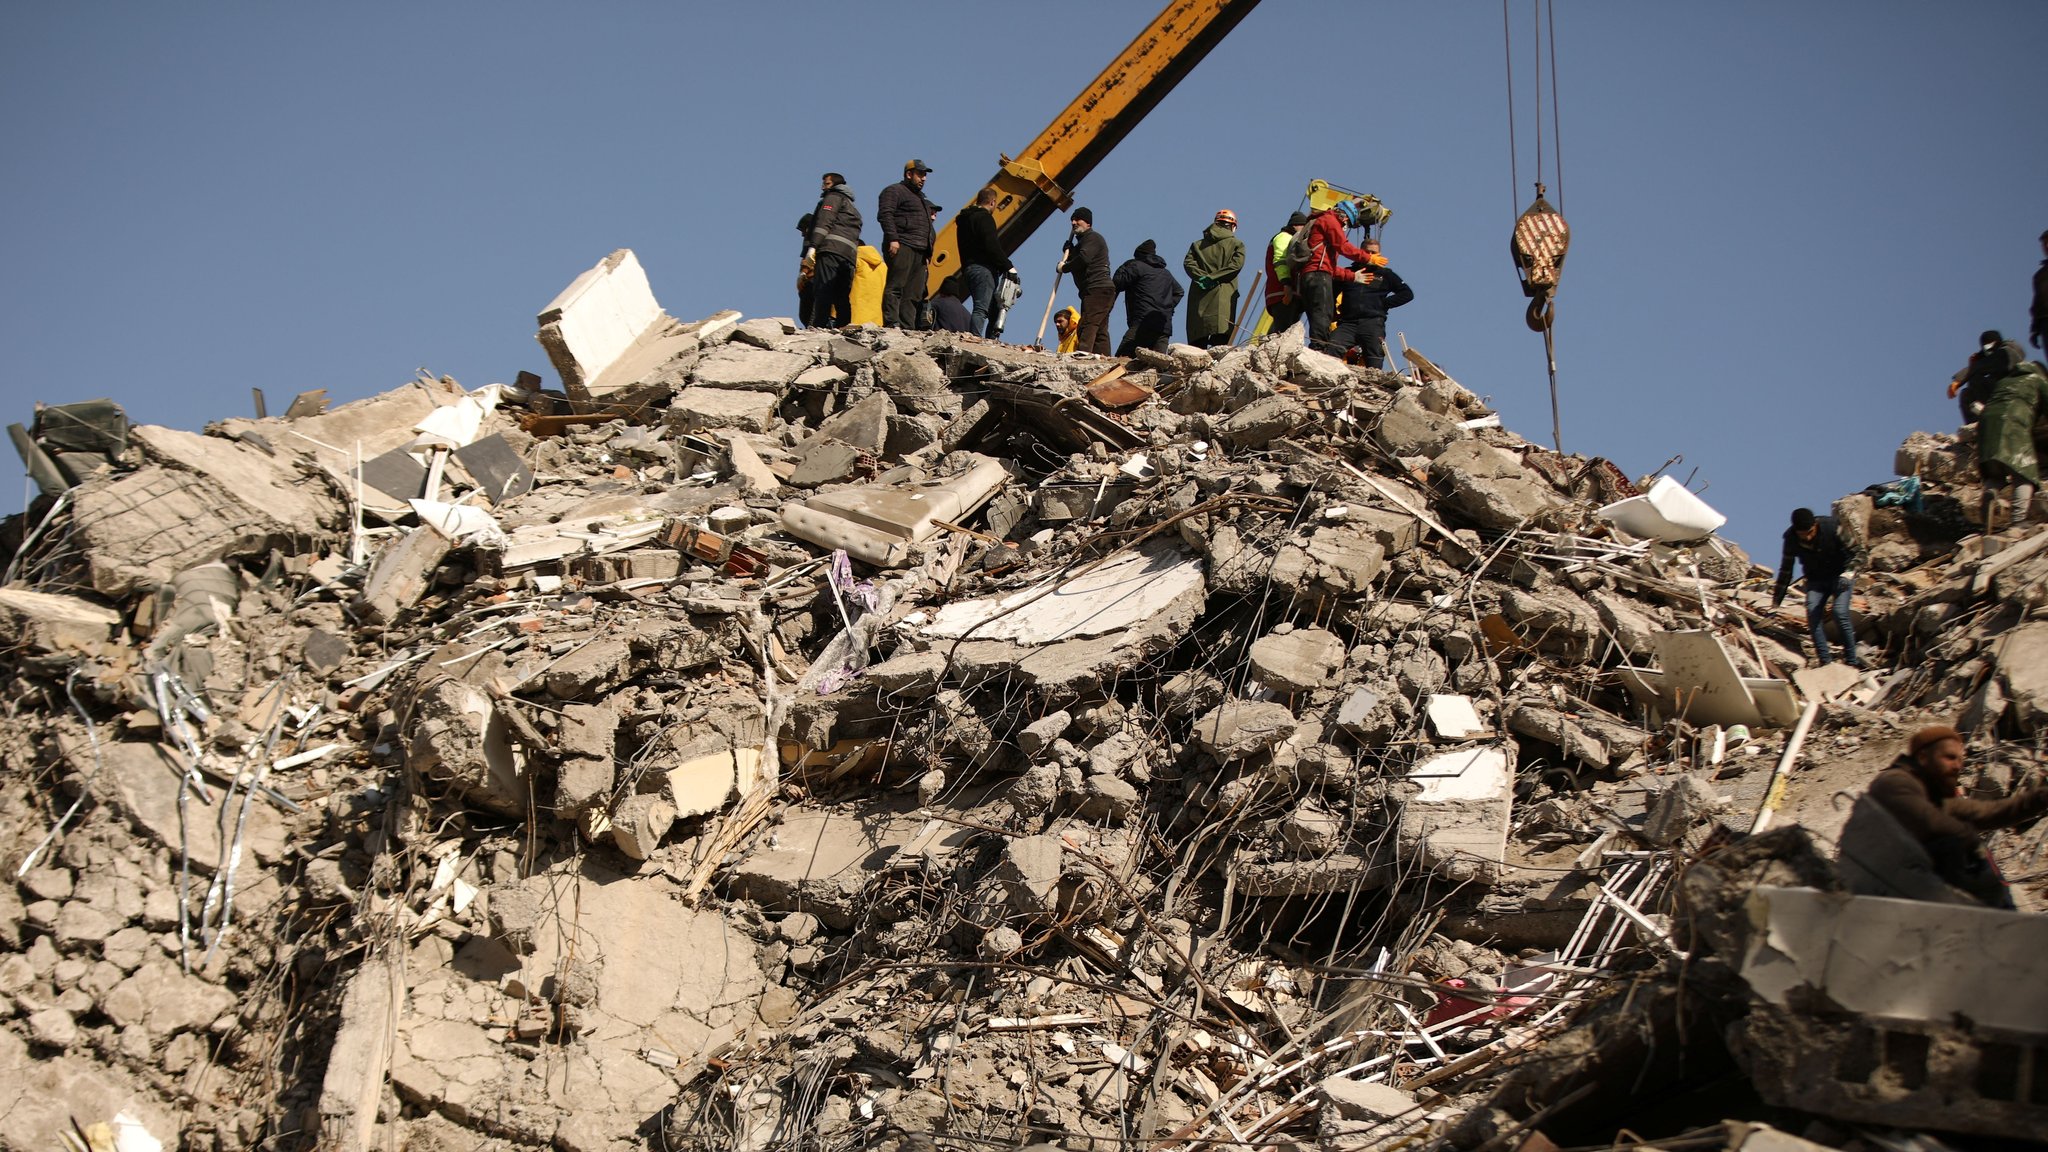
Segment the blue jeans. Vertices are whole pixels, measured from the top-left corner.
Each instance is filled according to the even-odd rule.
[[[1810,633],[1819,663],[1825,665],[1832,662],[1832,652],[1825,633],[1826,603],[1833,600],[1832,612],[1843,637],[1845,660],[1853,665],[1858,662],[1851,612],[1851,595],[1853,580],[1837,580],[1818,586],[1809,578],[1806,594],[1806,610]]]
[[[992,309],[997,275],[986,265],[968,264],[962,269],[972,300],[969,333],[976,336],[986,336],[987,321]]]

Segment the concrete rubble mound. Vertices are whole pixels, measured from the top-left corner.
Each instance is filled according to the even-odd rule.
[[[1873,914],[1843,892],[1825,847],[1845,817],[1829,797],[1876,771],[1919,716],[1961,714],[1998,786],[2035,771],[2048,712],[2048,536],[1976,533],[1967,443],[1919,435],[1900,451],[1913,502],[1860,493],[1836,506],[1874,545],[1857,627],[1893,658],[1884,673],[1805,667],[1798,627],[1768,610],[1769,573],[1711,531],[1721,517],[1682,486],[1532,445],[1426,358],[1406,373],[1353,368],[1283,336],[1117,361],[895,329],[802,330],[780,319],[671,320],[624,249],[582,275],[539,318],[563,391],[429,378],[329,410],[322,395],[197,434],[126,424],[82,447],[35,442],[43,496],[5,527],[5,857],[18,883],[0,898],[0,1148],[48,1147],[75,1125],[191,1149],[1001,1147],[1555,1147],[1637,1133],[1685,1148],[1843,1146],[1864,1123],[1995,1136],[2038,1134],[2048,1113],[2041,929],[1918,905],[1921,972],[1991,954],[2007,966],[1974,985],[1843,966]],[[2008,831],[1995,841],[2029,909],[2039,835]]]

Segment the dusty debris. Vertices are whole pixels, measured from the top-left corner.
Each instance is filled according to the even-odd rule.
[[[46,495],[12,526],[0,612],[14,710],[2,740],[17,886],[0,904],[0,1065],[18,1069],[0,1132],[8,1146],[47,1142],[46,1098],[192,1148],[379,1147],[486,1141],[566,1148],[851,1146],[949,1138],[1076,1147],[1313,1141],[1338,1148],[1678,1133],[1602,1083],[1642,1076],[1675,1092],[1739,1064],[1762,1099],[1847,1122],[1864,1100],[1902,1126],[2007,1134],[2042,1105],[1998,1077],[2016,1038],[1964,1023],[2010,1005],[1941,1000],[1916,1015],[1849,966],[1864,931],[1827,861],[1786,838],[1841,829],[1833,792],[1860,785],[1919,709],[1963,714],[1981,752],[1971,786],[2002,791],[2040,772],[2028,740],[2048,724],[2048,536],[1971,535],[1968,441],[1916,434],[1899,453],[1919,475],[1843,505],[1874,546],[1857,625],[1892,661],[1869,676],[1802,667],[1799,623],[1767,613],[1768,574],[1712,533],[1720,518],[1683,488],[1526,443],[1434,364],[1412,376],[1352,368],[1283,334],[1248,346],[1145,356],[1120,368],[950,335],[665,316],[628,250],[581,276],[540,318],[564,391],[421,378],[373,398],[188,432],[128,427],[98,406],[23,431]],[[1886,1018],[1885,1068],[1900,1045],[1971,1046],[1925,1067],[1995,1102],[1946,1120],[1910,1092],[1835,1086],[1809,1100],[1811,1053]],[[1960,969],[2030,929],[1968,934],[1923,908]],[[1997,838],[2033,906],[2038,835]],[[1715,1147],[1775,1147],[1757,1112],[1730,1118]],[[2038,977],[2038,946],[1999,962]]]

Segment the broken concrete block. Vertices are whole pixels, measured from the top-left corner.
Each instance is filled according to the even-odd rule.
[[[692,387],[683,392],[701,390],[762,392],[778,395],[813,363],[810,357],[786,352],[770,351],[735,343],[722,346],[705,354],[692,371]]]
[[[633,663],[631,641],[623,637],[601,637],[583,645],[556,660],[543,675],[542,682],[550,696],[560,700],[584,700],[624,683],[629,676]]]
[[[765,434],[774,427],[779,399],[775,393],[694,385],[678,392],[671,400],[667,419],[670,426],[688,432],[728,429]]]
[[[1483,531],[1506,531],[1530,524],[1546,524],[1563,506],[1563,500],[1549,484],[1536,480],[1515,456],[1477,440],[1457,440],[1431,461],[1431,477],[1447,489],[1445,504],[1475,523]]]
[[[1337,357],[1304,346],[1295,348],[1287,360],[1288,375],[1297,383],[1312,391],[1327,391],[1347,387],[1357,379],[1347,365]]]
[[[1809,701],[1831,699],[1849,690],[1862,680],[1862,672],[1848,665],[1840,662],[1811,668],[1801,668],[1792,672],[1791,679],[1802,696]]]
[[[375,1135],[379,1109],[393,1051],[403,966],[390,956],[379,956],[355,971],[342,998],[339,1024],[323,1078],[318,1105],[322,1146],[350,1152],[365,1152],[376,1147]]]
[[[1280,820],[1279,837],[1293,855],[1306,858],[1322,857],[1336,851],[1343,843],[1344,819],[1313,800],[1307,800],[1295,807]]]
[[[743,492],[749,495],[772,495],[782,486],[781,480],[766,464],[745,437],[734,435],[728,441],[729,461],[735,477],[739,480]]]
[[[2048,622],[2037,621],[2022,624],[2003,634],[1995,646],[1999,672],[2004,681],[2012,712],[2021,732],[2032,733],[2048,726]]]
[[[624,855],[636,860],[647,860],[659,846],[676,819],[675,809],[661,795],[637,794],[624,799],[612,814],[611,836],[614,844]]]
[[[1036,720],[1019,730],[1017,738],[1019,748],[1026,757],[1037,757],[1055,740],[1062,736],[1072,724],[1072,716],[1063,710],[1051,713]]]
[[[8,648],[22,646],[41,653],[94,653],[112,637],[113,630],[122,621],[119,613],[78,598],[14,587],[0,588],[0,638]]]
[[[1321,1082],[1318,1087],[1337,1115],[1346,1120],[1382,1120],[1406,1115],[1415,1109],[1415,1097],[1412,1093],[1389,1084],[1367,1083],[1341,1076],[1333,1076]]]
[[[1192,727],[1192,734],[1200,746],[1221,761],[1227,762],[1247,757],[1275,746],[1293,735],[1297,727],[1295,716],[1286,706],[1278,703],[1231,700],[1213,709],[1196,720]]]
[[[360,594],[358,608],[364,618],[377,623],[389,623],[418,603],[432,585],[432,576],[451,548],[450,540],[437,531],[422,527],[388,542],[380,551]]]
[[[1643,826],[1643,836],[1651,844],[1660,847],[1674,844],[1702,820],[1729,804],[1728,798],[1720,795],[1711,783],[1691,774],[1680,774],[1650,801]]]
[[[1021,914],[1037,917],[1051,916],[1057,909],[1058,886],[1063,870],[1064,848],[1060,838],[1054,834],[1013,838],[1004,844],[1003,855],[994,872],[995,878],[1003,885],[1009,906]]]
[[[1343,641],[1334,634],[1318,627],[1274,632],[1255,641],[1250,648],[1249,663],[1262,682],[1284,691],[1296,692],[1311,691],[1334,682],[1344,666],[1346,653]]]
[[[851,445],[828,437],[817,437],[807,443],[804,453],[788,481],[792,487],[812,489],[829,484],[846,482],[852,478],[862,460],[862,450]]]
[[[1465,739],[1485,733],[1488,729],[1477,713],[1470,698],[1462,695],[1433,694],[1427,698],[1425,709],[1433,728],[1445,739]]]
[[[1381,416],[1373,432],[1374,439],[1392,455],[1397,457],[1424,456],[1434,458],[1453,442],[1468,435],[1458,421],[1434,412],[1422,403],[1420,388],[1403,388],[1393,403]]]
[[[841,411],[827,418],[819,424],[818,435],[840,441],[872,454],[880,455],[888,444],[891,416],[896,413],[887,393],[872,392]]]
[[[1513,768],[1506,749],[1481,747],[1440,754],[1416,764],[1406,778],[1421,785],[1421,792],[1402,805],[1398,839],[1404,849],[1448,879],[1491,884],[1505,859],[1512,798]]]
[[[899,397],[897,403],[901,408],[903,394],[934,394],[946,391],[949,383],[944,371],[935,359],[921,351],[889,349],[874,356],[870,363],[876,379]]]
[[[586,399],[591,397],[590,385],[626,355],[666,318],[634,253],[629,249],[619,249],[576,278],[538,314],[538,337],[571,396]]]
[[[937,522],[961,523],[1007,481],[1009,475],[998,460],[970,454],[962,471],[915,485],[870,484],[815,496],[803,503],[787,505],[782,512],[783,526],[791,533],[821,548],[842,548],[855,557],[878,567],[899,567],[909,559],[911,547],[939,532]]]
[[[527,809],[526,765],[523,753],[510,741],[508,725],[483,690],[454,679],[440,679],[426,688],[415,702],[405,744],[408,769],[448,789],[464,802],[504,815],[523,815]]]
[[[1134,811],[1140,800],[1137,790],[1132,784],[1116,776],[1103,773],[1097,773],[1086,776],[1077,813],[1084,820],[1120,823]]]
[[[666,772],[663,793],[679,817],[685,818],[720,811],[730,801],[739,782],[737,761],[730,746],[711,751],[701,751],[688,756]]]
[[[1309,420],[1309,412],[1301,403],[1289,397],[1276,395],[1263,398],[1246,405],[1226,417],[1217,428],[1218,436],[1234,445],[1245,448],[1261,447],[1299,428]]]

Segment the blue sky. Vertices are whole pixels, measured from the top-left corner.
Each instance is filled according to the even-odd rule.
[[[423,366],[473,387],[549,367],[533,336],[535,313],[569,280],[615,247],[637,250],[667,311],[686,320],[731,306],[754,316],[791,313],[796,218],[814,202],[819,170],[846,171],[865,210],[911,155],[937,168],[927,191],[950,212],[1053,117],[1158,10],[1152,2],[993,4],[364,3],[12,4],[0,9],[0,270],[0,420],[26,422],[34,404],[113,396],[138,420],[192,428],[313,387],[349,400],[399,386]],[[1889,478],[1893,448],[1910,429],[1954,426],[1943,386],[1985,326],[2020,335],[2048,208],[2048,142],[2035,61],[2048,41],[2048,4],[1652,3],[1562,0],[1556,14],[1565,211],[1575,233],[1557,311],[1565,444],[1641,475],[1666,461],[1733,521],[1725,532],[1770,564],[1786,513]],[[1119,259],[1150,237],[1173,264],[1220,206],[1235,209],[1252,244],[1273,232],[1316,176],[1380,195],[1394,210],[1386,252],[1418,293],[1390,324],[1539,443],[1550,435],[1540,338],[1525,330],[1506,237],[1534,176],[1529,0],[1513,0],[1523,188],[1510,188],[1501,9],[1494,3],[1265,0],[1078,190]],[[1017,255],[1033,329],[1064,229],[1057,217]]]

